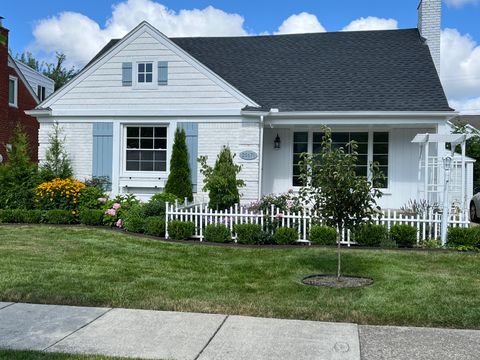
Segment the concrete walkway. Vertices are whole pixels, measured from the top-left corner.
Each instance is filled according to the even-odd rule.
[[[186,359],[190,360],[269,359],[275,360],[290,359],[352,360],[367,359],[478,359],[480,352],[480,331],[372,326],[359,326],[353,324],[259,318],[248,317],[156,311],[10,303],[0,303],[0,348],[39,350],[49,352],[60,352],[160,359]]]

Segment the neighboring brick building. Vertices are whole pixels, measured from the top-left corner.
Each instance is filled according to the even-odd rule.
[[[25,114],[24,110],[29,110],[36,107],[40,101],[37,91],[43,99],[53,91],[53,81],[47,78],[31,69],[19,69],[24,66],[19,64],[8,54],[8,40],[9,30],[3,27],[0,19],[0,154],[4,162],[6,159],[6,146],[8,146],[15,127],[19,123],[24,127],[29,139],[31,156],[34,161],[38,161],[38,123],[36,118]],[[26,76],[32,77],[30,71],[41,77],[41,84],[34,83],[32,80],[28,82]],[[33,85],[37,85],[37,90],[32,88]],[[29,72],[28,76],[25,72]]]

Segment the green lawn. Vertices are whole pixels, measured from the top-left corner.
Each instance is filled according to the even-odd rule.
[[[107,360],[122,359],[124,358],[110,357],[101,356],[81,355],[75,355],[60,353],[49,353],[34,351],[4,350],[0,349],[0,359],[17,360]]]
[[[169,243],[139,238],[103,229],[93,230],[80,227],[18,226],[0,226],[0,301],[21,301],[26,302],[154,309],[235,314],[270,317],[350,322],[365,324],[389,324],[480,329],[480,254],[449,252],[345,250],[343,256],[344,274],[371,277],[376,281],[372,286],[358,289],[335,289],[310,287],[301,284],[301,279],[308,274],[335,272],[335,249],[301,247],[292,249],[242,248],[229,248]]]

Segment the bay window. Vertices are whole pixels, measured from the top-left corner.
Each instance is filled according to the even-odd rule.
[[[389,132],[360,132],[341,132],[332,132],[332,147],[335,148],[343,147],[347,152],[346,144],[352,141],[356,141],[358,156],[356,171],[357,175],[366,176],[371,176],[369,165],[373,162],[378,162],[379,166],[385,177],[384,181],[376,186],[380,188],[388,188],[388,182]],[[301,186],[299,162],[301,158],[301,154],[305,152],[316,154],[321,152],[323,133],[319,132],[298,131],[294,132],[293,141],[293,160],[292,185],[296,187]]]
[[[126,171],[157,172],[165,172],[167,161],[167,126],[126,126],[126,152],[125,156],[126,162],[125,167]]]

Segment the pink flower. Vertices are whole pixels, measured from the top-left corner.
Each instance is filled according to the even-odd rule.
[[[278,213],[275,217],[278,219],[282,219],[284,216],[284,214],[282,213]]]
[[[114,216],[116,215],[116,210],[112,208],[110,210],[109,208],[106,212],[107,215]]]
[[[121,204],[119,203],[114,203],[112,207],[112,208],[116,210],[120,208],[121,208]]]
[[[121,228],[122,228],[122,220],[120,219],[119,218],[115,224],[116,227]]]

